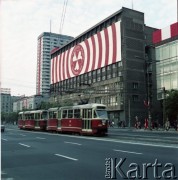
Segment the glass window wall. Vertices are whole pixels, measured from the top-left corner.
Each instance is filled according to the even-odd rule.
[[[174,41],[158,47],[156,47],[156,60],[159,61],[156,66],[157,68],[157,87],[158,93],[164,86],[166,90],[177,89],[178,89],[178,40],[177,40],[175,41]]]

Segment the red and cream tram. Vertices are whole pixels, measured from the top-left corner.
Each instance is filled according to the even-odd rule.
[[[79,105],[62,107],[58,108],[51,108],[47,110],[40,110],[20,112],[19,115],[18,126],[22,129],[23,127],[26,129],[43,130],[61,132],[76,133],[84,135],[85,134],[91,135],[98,134],[104,135],[107,133],[108,127],[108,116],[106,106],[102,104],[85,104],[83,105]],[[25,119],[25,127],[23,125],[23,118]],[[22,114],[24,114],[24,115],[22,118]]]
[[[81,134],[86,134],[90,135],[99,134],[103,134],[103,135],[107,133],[108,125],[108,117],[107,113],[106,106],[101,104],[86,104],[82,105],[79,105],[66,107],[62,107],[60,108],[58,113],[60,122],[57,123],[61,125],[61,131],[64,132],[75,132]]]

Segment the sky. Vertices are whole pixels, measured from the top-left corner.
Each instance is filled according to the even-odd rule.
[[[56,33],[60,33],[60,25],[64,0],[0,0],[0,74],[1,88],[11,88],[11,95],[17,96],[18,95],[24,95],[28,96],[35,95],[36,91],[36,79],[37,57],[37,37],[43,32],[50,32],[50,20],[51,22],[51,32]],[[76,37],[88,29],[112,14],[124,7],[143,12],[145,16],[145,24],[148,26],[161,29],[177,22],[177,0],[96,0],[68,0],[64,22],[62,30],[62,34]]]

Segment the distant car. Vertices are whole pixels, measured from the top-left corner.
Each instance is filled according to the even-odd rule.
[[[2,125],[1,123],[1,132],[4,132],[5,130],[5,125]]]

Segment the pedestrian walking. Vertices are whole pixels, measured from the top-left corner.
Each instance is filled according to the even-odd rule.
[[[176,119],[174,122],[174,127],[175,131],[178,131],[178,124]]]
[[[146,117],[144,124],[144,129],[148,129],[148,119]]]
[[[109,126],[111,127],[115,127],[113,125],[113,121],[111,120],[109,120]]]
[[[167,132],[170,128],[170,123],[168,119],[167,118],[165,125],[165,129]]]

